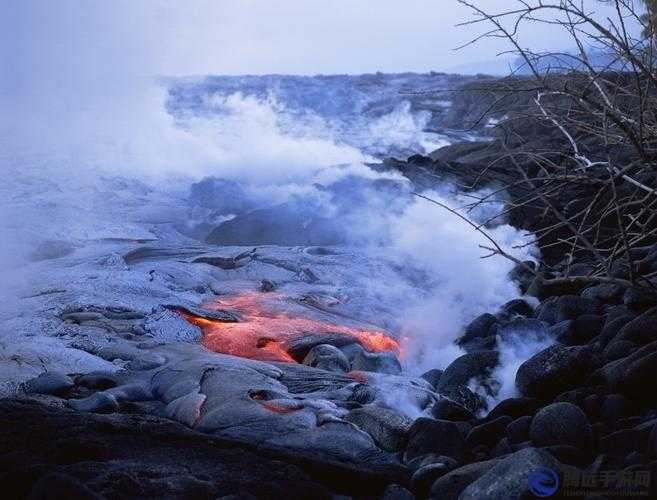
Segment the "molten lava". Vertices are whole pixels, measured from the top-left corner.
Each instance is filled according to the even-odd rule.
[[[201,329],[203,333],[202,345],[213,351],[258,360],[296,362],[289,352],[294,341],[310,336],[342,336],[351,338],[369,352],[399,352],[399,343],[384,331],[374,330],[363,330],[299,316],[289,311],[281,311],[275,303],[285,300],[283,295],[276,293],[246,292],[235,296],[222,298],[204,305],[207,309],[235,311],[240,317],[240,322],[225,322],[201,317],[186,311],[178,311],[181,316]]]

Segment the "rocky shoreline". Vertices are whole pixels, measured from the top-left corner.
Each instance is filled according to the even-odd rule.
[[[549,240],[541,244],[542,262],[519,265],[510,274],[525,295],[471,320],[456,342],[465,353],[442,370],[432,369],[418,378],[402,375],[398,360],[389,352],[371,353],[341,337],[310,340],[295,352],[296,363],[252,360],[208,352],[200,346],[201,330],[183,320],[176,310],[200,316],[203,320],[236,321],[230,312],[199,309],[202,300],[258,287],[269,294],[282,284],[315,319],[353,316],[359,302],[330,309],[327,291],[342,286],[341,277],[325,278],[346,262],[358,261],[362,279],[383,271],[367,257],[327,247],[336,242],[310,239],[294,227],[296,248],[270,247],[271,237],[261,231],[262,216],[252,211],[253,225],[228,224],[209,233],[207,243],[238,244],[245,236],[263,238],[254,250],[206,245],[185,239],[165,247],[149,241],[114,241],[64,262],[62,272],[26,299],[39,316],[30,327],[66,343],[63,367],[28,379],[10,398],[0,400],[0,472],[9,498],[273,498],[496,499],[579,496],[586,498],[657,498],[657,293],[623,283],[627,268],[615,270],[620,282],[586,282],[590,262],[575,257],[566,263],[571,281],[544,287],[526,267],[537,266],[548,276],[564,277],[563,252]],[[500,153],[501,143],[493,137],[492,141],[458,144],[403,161],[390,159],[374,168],[402,173],[420,192],[443,180],[465,187],[503,185],[516,174],[502,162],[483,171],[483,166]],[[511,211],[508,219],[514,227],[534,231],[555,222],[537,211]],[[648,245],[635,254],[636,271],[646,275],[657,271],[657,245]],[[505,360],[509,347],[531,342],[534,348],[517,367]],[[499,368],[514,369],[512,397],[500,387]],[[411,410],[404,413],[387,399],[401,392]],[[562,198],[587,197],[587,186],[577,186]],[[264,211],[266,227],[284,218],[272,210]],[[544,144],[559,138],[533,135],[526,138]],[[358,290],[360,276],[348,276],[349,284]],[[319,225],[312,237],[326,237],[325,226]],[[384,276],[396,284],[402,277]],[[294,223],[306,228],[303,216]]]

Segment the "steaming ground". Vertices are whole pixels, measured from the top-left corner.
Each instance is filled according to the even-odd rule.
[[[518,290],[508,278],[509,262],[481,257],[481,236],[465,223],[413,194],[409,182],[398,174],[369,167],[378,155],[423,152],[447,142],[449,134],[425,131],[447,104],[441,100],[436,115],[391,91],[378,100],[353,99],[352,82],[318,80],[262,82],[234,78],[187,83],[174,89],[168,102],[160,97],[140,101],[137,125],[118,119],[83,132],[75,150],[46,147],[10,151],[3,159],[10,180],[2,186],[3,259],[8,277],[3,291],[0,395],[20,393],[21,383],[46,371],[81,374],[103,372],[117,379],[115,392],[96,392],[77,405],[82,409],[109,409],[126,401],[149,401],[163,414],[196,428],[292,448],[302,446],[310,436],[317,440],[319,452],[347,454],[353,459],[389,460],[367,434],[351,428],[341,438],[355,442],[350,449],[333,443],[335,427],[346,416],[345,401],[355,397],[359,385],[347,376],[325,372],[320,376],[305,366],[263,363],[206,352],[199,344],[201,332],[163,306],[195,307],[218,296],[257,289],[263,280],[274,282],[287,297],[330,303],[327,311],[306,308],[307,316],[386,329],[403,344],[403,375],[366,373],[373,392],[368,397],[382,407],[392,407],[413,419],[424,413],[436,396],[428,384],[416,377],[428,369],[443,368],[462,353],[453,343],[467,321],[518,296]],[[273,212],[280,227],[278,245],[252,240],[252,233],[229,245],[213,245],[205,242],[222,223],[247,228],[254,214]],[[499,371],[500,396],[509,397],[516,366],[544,343],[541,338],[534,344],[510,345],[502,350],[503,364]],[[193,261],[201,256],[230,258],[253,248],[259,257],[236,269],[225,270]],[[240,393],[263,389],[276,404],[294,408],[293,418],[283,418]],[[456,208],[466,204],[467,198],[445,183],[424,194]],[[503,223],[489,229],[506,247],[526,241],[524,235]],[[298,244],[294,238],[312,232],[327,241]],[[317,87],[331,89],[330,100],[313,94]],[[184,391],[177,378],[166,374],[183,374]],[[487,213],[476,213],[474,219],[485,220]],[[248,416],[255,424],[239,426]],[[401,84],[382,82],[394,90]],[[235,410],[226,414],[224,401]]]

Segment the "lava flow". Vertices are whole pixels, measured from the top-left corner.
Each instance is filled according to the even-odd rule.
[[[279,293],[245,292],[241,294],[220,299],[203,305],[207,309],[234,311],[240,316],[240,322],[225,322],[201,317],[186,311],[178,311],[187,321],[199,327],[203,333],[202,344],[212,351],[256,360],[298,362],[290,353],[296,343],[302,342],[309,337],[320,337],[324,336],[343,339],[343,345],[352,340],[370,352],[392,352],[399,353],[399,343],[384,331],[372,330],[363,330],[299,316],[289,311],[280,311],[274,301],[282,302],[285,298]]]

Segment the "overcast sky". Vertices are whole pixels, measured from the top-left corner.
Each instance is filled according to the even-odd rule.
[[[271,73],[314,74],[448,70],[462,65],[494,60],[496,53],[507,47],[489,41],[458,52],[452,50],[476,34],[473,29],[454,27],[457,23],[471,18],[471,12],[454,0],[100,0],[2,0],[4,25],[0,37],[9,37],[1,43],[7,49],[13,48],[15,71],[33,74],[41,67],[61,75],[67,72],[85,71],[100,75],[115,75],[119,72],[178,75],[195,74],[260,74]],[[543,48],[558,48],[569,46],[565,36],[548,26],[535,26],[531,32],[531,46]],[[480,0],[479,4],[491,10],[512,6],[515,0]],[[596,10],[605,9],[594,0],[587,1]]]

